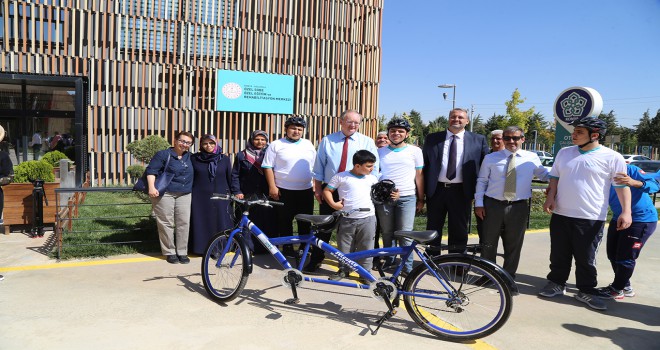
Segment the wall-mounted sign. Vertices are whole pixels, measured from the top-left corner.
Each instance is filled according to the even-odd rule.
[[[561,148],[573,145],[571,134],[574,128],[568,124],[574,121],[589,116],[597,117],[601,113],[603,106],[603,101],[601,96],[595,89],[587,87],[571,87],[559,94],[554,104],[554,117],[557,122],[556,126],[555,143],[554,149],[555,153]]]
[[[224,70],[217,71],[216,88],[216,110],[221,111],[256,112],[262,113],[285,114],[293,114],[294,92],[294,76]]]

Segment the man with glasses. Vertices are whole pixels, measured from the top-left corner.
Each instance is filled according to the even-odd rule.
[[[517,126],[509,126],[503,132],[502,138],[505,149],[486,155],[480,169],[475,192],[475,215],[483,221],[483,232],[480,238],[481,250],[481,256],[496,263],[496,257],[498,242],[501,236],[504,249],[504,269],[514,278],[518,267],[529,211],[529,200],[532,195],[531,185],[534,174],[543,181],[548,181],[548,172],[535,153],[519,149],[525,140],[523,130]]]
[[[373,139],[358,132],[362,117],[356,110],[345,110],[339,118],[340,131],[325,136],[321,141],[318,148],[316,160],[314,164],[314,187],[315,197],[320,205],[320,214],[325,215],[330,214],[334,211],[323,199],[322,194],[325,187],[335,174],[352,169],[352,157],[359,150],[367,150],[373,154],[379,155]],[[320,266],[324,258],[324,252],[316,247],[313,247],[309,263],[304,269],[304,273],[315,272]],[[318,237],[326,242],[330,239],[331,233],[318,233]],[[377,158],[372,174],[378,176],[379,163]],[[335,202],[339,200],[336,190],[333,194]]]

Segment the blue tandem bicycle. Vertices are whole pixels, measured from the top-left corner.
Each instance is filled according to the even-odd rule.
[[[311,223],[312,230],[310,234],[304,235],[270,238],[248,219],[250,208],[255,205],[276,206],[283,203],[263,199],[251,200],[239,199],[234,196],[214,194],[213,199],[234,201],[243,211],[240,223],[232,231],[218,233],[210,240],[202,260],[201,272],[204,286],[211,299],[220,302],[228,302],[238,297],[244,288],[253,269],[252,255],[245,237],[251,235],[267,249],[283,268],[282,284],[292,290],[293,298],[285,300],[286,305],[298,303],[298,288],[305,282],[321,283],[344,287],[367,289],[371,296],[386,303],[387,310],[379,320],[372,334],[376,334],[381,325],[395,314],[401,297],[409,315],[421,328],[438,337],[449,340],[470,340],[487,336],[502,327],[506,322],[512,310],[512,292],[517,293],[515,283],[502,268],[473,254],[452,254],[433,256],[427,255],[425,244],[437,236],[437,231],[416,231],[396,232],[394,237],[408,237],[414,241],[410,246],[381,248],[344,254],[333,246],[317,238],[315,232],[334,229],[339,218],[351,214],[340,210],[330,215],[317,215],[297,214],[296,220]],[[318,247],[360,276],[359,281],[347,280],[334,281],[320,276],[305,275],[301,272],[312,244]],[[400,261],[389,277],[380,268],[376,277],[356,262],[362,259],[387,256],[400,256]],[[276,246],[298,243],[302,254],[296,265],[292,265]],[[406,259],[412,254],[419,259],[413,269],[404,279],[402,272]]]

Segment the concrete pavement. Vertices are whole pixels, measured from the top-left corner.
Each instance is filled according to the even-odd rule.
[[[652,236],[642,253],[632,280],[637,296],[620,301],[608,301],[609,310],[604,312],[593,311],[572,297],[576,291],[570,278],[568,296],[545,299],[536,296],[538,289],[544,285],[548,270],[549,236],[547,232],[527,233],[518,279],[521,295],[514,297],[513,312],[507,324],[495,334],[475,342],[455,343],[438,340],[422,330],[411,320],[403,308],[373,336],[368,332],[385,309],[384,304],[369,297],[364,291],[310,283],[305,284],[299,292],[301,304],[287,306],[282,302],[292,294],[280,284],[281,273],[271,257],[260,258],[241,296],[226,305],[219,305],[207,298],[200,277],[200,258],[193,258],[190,265],[170,265],[160,258],[139,255],[76,261],[55,262],[43,255],[52,241],[50,234],[43,239],[31,239],[20,233],[0,237],[0,273],[6,276],[0,284],[0,349],[129,349],[186,348],[190,349],[225,348],[248,349],[352,349],[358,347],[381,348],[423,348],[431,346],[447,349],[539,349],[562,348],[599,349],[657,349],[660,338],[660,277],[657,272],[660,260],[660,238]],[[602,246],[599,256],[599,285],[607,285],[613,277]]]

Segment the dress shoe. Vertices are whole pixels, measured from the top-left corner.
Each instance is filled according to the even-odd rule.
[[[177,256],[175,255],[166,255],[166,261],[171,264],[175,264],[179,263],[179,260]]]
[[[186,264],[190,263],[190,260],[188,256],[186,255],[182,255],[178,257],[179,262],[182,264]]]

